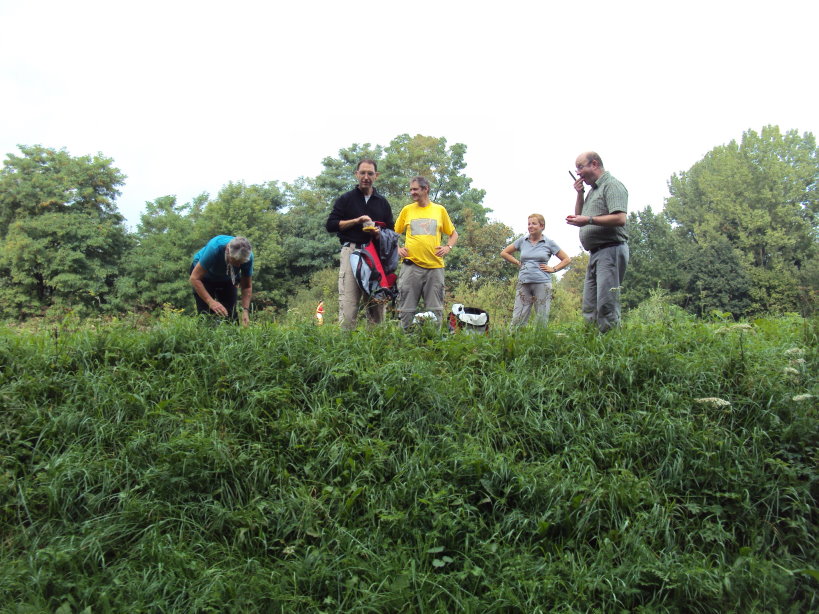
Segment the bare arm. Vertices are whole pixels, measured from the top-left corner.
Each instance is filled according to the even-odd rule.
[[[575,215],[581,215],[584,202],[585,198],[585,189],[583,185],[583,180],[579,178],[574,182],[574,188],[577,193],[575,207]]]
[[[446,245],[442,246],[438,246],[435,251],[437,256],[441,257],[449,253],[453,247],[457,244],[458,239],[459,235],[455,229],[449,237]]]
[[[514,244],[510,244],[500,252],[500,257],[514,265],[519,266],[522,264],[513,254],[517,251]]]
[[[593,217],[593,224],[598,226],[615,227],[620,227],[625,226],[627,220],[627,216],[625,212],[617,212],[608,214],[591,216],[577,215],[573,215],[567,216],[566,221],[568,224],[580,227],[590,224]]]
[[[576,198],[574,214],[566,216],[566,222],[567,224],[580,227],[588,224],[588,216],[583,216],[582,211],[585,200],[585,190],[582,179],[578,178],[573,185],[577,194]]]
[[[252,277],[243,277],[240,279],[241,299],[242,310],[241,321],[242,326],[247,326],[249,322],[249,313],[252,294]]]
[[[227,309],[219,302],[213,299],[206,289],[202,281],[208,272],[198,263],[197,263],[190,275],[189,281],[195,292],[208,306],[214,313],[223,317],[228,317]]]
[[[559,250],[555,255],[562,260],[555,267],[551,267],[546,264],[540,264],[540,269],[548,273],[555,273],[561,270],[566,268],[570,263],[572,259],[568,255],[564,250]]]

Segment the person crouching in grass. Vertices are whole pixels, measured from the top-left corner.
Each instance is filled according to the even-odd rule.
[[[241,303],[242,307],[241,324],[245,327],[249,322],[249,310],[252,293],[252,281],[254,257],[250,243],[246,238],[220,235],[213,238],[195,254],[191,267],[189,281],[192,286],[198,314],[213,314],[236,321],[237,287],[241,288]]]

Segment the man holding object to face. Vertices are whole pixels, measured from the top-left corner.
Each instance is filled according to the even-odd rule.
[[[583,317],[587,322],[596,324],[601,332],[605,332],[620,323],[620,292],[629,259],[628,236],[626,230],[628,192],[623,184],[607,172],[599,155],[594,152],[586,152],[577,157],[576,164],[577,178],[574,185],[577,194],[574,214],[566,217],[567,224],[579,227],[581,244],[590,254],[585,280],[582,305]],[[585,194],[584,183],[590,187],[589,193]]]

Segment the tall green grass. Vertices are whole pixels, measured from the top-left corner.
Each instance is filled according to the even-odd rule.
[[[817,609],[817,568],[817,322],[790,318],[760,320],[747,327],[674,318],[638,319],[604,336],[576,324],[479,336],[446,336],[428,329],[408,336],[391,326],[345,333],[332,326],[215,326],[171,314],[147,327],[125,322],[68,325],[35,332],[0,328],[0,600],[2,612],[805,612]]]

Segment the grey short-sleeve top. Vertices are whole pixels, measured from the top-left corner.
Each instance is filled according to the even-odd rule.
[[[560,251],[560,247],[552,240],[544,236],[534,245],[528,239],[528,234],[516,240],[514,244],[516,251],[520,252],[519,260],[521,264],[518,281],[522,283],[543,283],[551,285],[551,274],[544,272],[539,268],[539,264],[547,264],[553,255]]]

